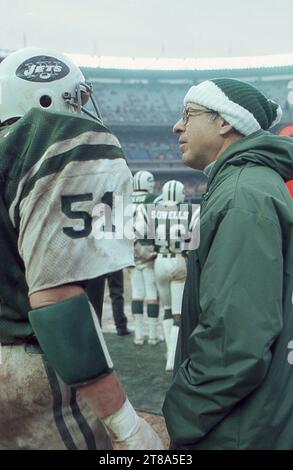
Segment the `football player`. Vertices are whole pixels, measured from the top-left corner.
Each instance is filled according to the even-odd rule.
[[[90,88],[79,69],[64,55],[46,50],[29,48],[12,53],[0,65],[0,209],[1,219],[0,242],[2,257],[0,272],[1,282],[0,340],[2,344],[2,364],[0,368],[0,449],[111,449],[110,437],[114,449],[150,449],[161,448],[160,440],[147,423],[138,416],[129,401],[116,374],[94,311],[85,292],[87,281],[132,264],[132,245],[128,240],[98,236],[96,225],[99,220],[97,207],[102,204],[111,205],[116,195],[130,201],[132,177],[124,158],[119,141],[104,125]],[[85,107],[87,101],[93,102],[89,108]]]
[[[155,243],[158,254],[154,264],[155,275],[161,301],[164,308],[164,317],[163,324],[165,339],[167,347],[167,358],[166,371],[173,371],[174,363],[180,321],[182,297],[186,275],[186,253],[189,248],[193,226],[198,221],[199,213],[199,206],[194,206],[184,203],[185,195],[184,186],[180,181],[172,180],[165,183],[162,190],[162,201],[148,214],[150,221],[155,227]]]
[[[158,333],[158,321],[159,313],[158,294],[155,280],[154,269],[154,261],[156,254],[153,239],[149,239],[139,238],[139,234],[134,249],[135,267],[132,271],[131,283],[132,287],[132,312],[134,319],[135,328],[134,335],[134,344],[139,345],[144,345],[143,318],[143,314],[144,300],[146,300],[148,321],[148,329],[149,333],[148,344],[152,345],[156,345],[160,340]],[[145,171],[139,171],[134,176],[133,185],[134,183],[134,191],[132,195],[134,226],[136,226],[136,221],[141,208],[153,203],[158,196],[153,193],[155,182],[152,173]]]

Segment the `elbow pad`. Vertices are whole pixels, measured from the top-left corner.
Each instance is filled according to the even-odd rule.
[[[33,329],[43,351],[51,365],[66,384],[70,386],[77,386],[95,381],[101,376],[113,371],[113,365],[95,312],[86,295],[86,294],[73,297],[64,301],[29,311],[29,319]]]

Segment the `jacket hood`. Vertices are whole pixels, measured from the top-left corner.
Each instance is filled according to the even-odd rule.
[[[270,167],[280,175],[285,181],[293,179],[293,138],[289,137],[281,137],[262,130],[254,133],[249,136],[242,138],[227,149],[215,163],[209,176],[209,184],[216,174],[228,165],[241,166],[250,163]]]

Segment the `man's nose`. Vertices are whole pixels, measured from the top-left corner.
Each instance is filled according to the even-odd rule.
[[[176,133],[181,133],[185,131],[185,125],[183,123],[183,119],[181,118],[174,124],[173,129],[173,133],[178,134]]]

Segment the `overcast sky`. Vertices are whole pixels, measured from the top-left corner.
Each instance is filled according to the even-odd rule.
[[[17,49],[24,45],[50,48],[70,53],[140,57],[175,57],[179,58],[192,57],[196,58],[209,57],[279,54],[293,52],[293,0],[0,0],[0,49]]]

